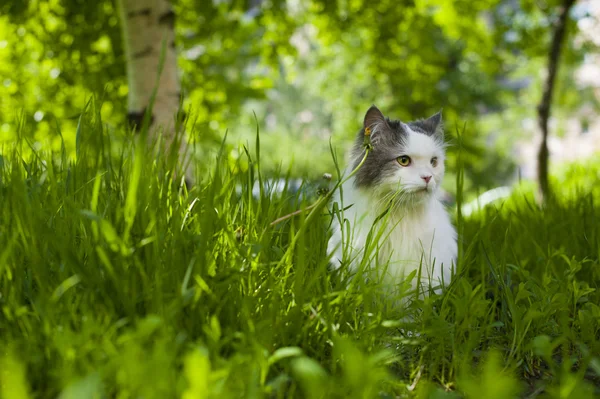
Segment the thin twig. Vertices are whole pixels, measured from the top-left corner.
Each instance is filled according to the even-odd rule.
[[[319,202],[318,201],[313,204],[303,209],[300,209],[293,212],[289,214],[283,216],[277,219],[270,223],[270,226],[273,226],[294,216],[298,215],[315,207]]]
[[[322,197],[314,203],[306,208],[295,211],[289,214],[283,216],[277,219],[270,223],[270,226],[273,226],[279,223],[292,217],[314,208],[318,205],[324,200],[329,200],[333,192],[346,181],[353,177],[360,168],[364,163],[371,149],[370,132],[367,127],[367,129],[365,132],[365,154],[361,161],[351,173],[343,180],[337,183],[333,190]]]

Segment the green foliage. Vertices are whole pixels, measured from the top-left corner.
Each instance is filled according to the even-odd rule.
[[[461,273],[443,294],[411,301],[403,307],[390,307],[375,283],[345,284],[344,277],[328,270],[326,252],[329,213],[301,214],[273,226],[274,220],[308,204],[289,192],[274,196],[264,190],[257,199],[252,196],[252,185],[262,179],[260,159],[241,149],[246,165],[234,165],[224,152],[213,153],[215,163],[202,165],[204,180],[189,192],[171,179],[174,167],[125,141],[123,146],[102,125],[93,101],[79,122],[76,160],[69,160],[65,152],[31,149],[24,159],[27,142],[17,140],[0,159],[0,390],[5,397],[142,397],[151,398],[308,397],[312,398],[417,397],[421,398],[500,397],[544,392],[551,397],[591,397],[598,394],[599,366],[600,290],[598,203],[585,184],[591,170],[565,173],[568,183],[582,188],[578,196],[565,195],[542,210],[533,203],[531,192],[522,187],[500,209],[488,208],[464,221],[464,256],[460,261]]]
[[[29,388],[27,383],[25,367],[18,359],[12,348],[8,348],[4,347],[4,352],[0,360],[0,394],[2,398],[26,399],[29,398]]]
[[[316,176],[331,169],[328,141],[331,137],[341,153],[355,134],[366,108],[374,102],[392,116],[407,120],[428,116],[442,108],[450,136],[466,123],[470,143],[465,156],[466,189],[470,195],[513,179],[515,166],[512,156],[514,140],[537,131],[521,128],[522,120],[535,117],[549,37],[549,28],[555,16],[559,2],[438,0],[399,1],[287,1],[283,0],[241,1],[174,0],[176,38],[186,111],[190,110],[196,138],[207,152],[217,148],[226,129],[236,144],[251,139],[256,116],[266,136],[263,141],[272,155],[263,159],[269,173],[282,168],[297,176]],[[25,132],[37,147],[51,135],[54,151],[64,144],[70,156],[74,152],[76,121],[89,93],[102,93],[102,120],[118,130],[125,122],[127,87],[120,23],[114,0],[7,0],[2,3],[0,22],[0,84],[0,143],[13,141],[22,121],[33,127]],[[596,46],[589,40],[568,41],[557,87],[555,115],[562,117],[584,105],[597,109],[598,103],[592,90],[576,87],[573,71]],[[576,21],[586,15],[578,10],[569,25],[570,36],[578,32]],[[527,78],[529,85],[516,90],[506,83]],[[62,141],[55,135],[56,119],[61,120]]]
[[[104,119],[114,124],[124,120],[126,105],[127,86],[117,11],[112,1],[95,2],[50,0],[19,1],[5,3],[13,14],[1,15],[0,21],[0,74],[4,79],[0,88],[0,144],[15,140],[19,124],[25,123],[36,128],[26,132],[32,142],[45,142],[51,132],[55,133],[57,121],[61,121],[66,149],[70,152],[74,151],[77,116],[91,93],[102,93],[105,105],[102,110]],[[57,138],[50,143],[55,150],[60,150],[63,142]]]
[[[0,74],[6,78],[0,86],[0,116],[3,141],[12,141],[18,128],[20,110],[24,110],[23,117],[34,128],[27,132],[41,142],[55,128],[56,120],[76,119],[89,93],[101,93],[103,100],[102,119],[114,126],[120,126],[125,121],[127,89],[125,62],[119,17],[115,0],[88,1],[76,0],[10,0],[3,5],[4,13],[0,18]],[[273,69],[268,67],[276,55],[288,53],[292,50],[287,40],[295,26],[276,1],[272,6],[262,6],[256,18],[247,12],[246,2],[222,2],[182,0],[174,3],[177,15],[176,44],[181,55],[179,64],[186,98],[185,109],[192,107],[193,119],[205,134],[199,138],[210,144],[220,142],[219,133],[223,131],[224,123],[235,118],[242,103],[251,99],[262,99],[272,84]],[[62,126],[68,150],[73,150],[75,122]],[[54,141],[55,149],[60,149],[60,142]]]
[[[278,55],[293,54],[293,49],[288,40],[296,26],[291,15],[286,14],[283,1],[271,1],[253,6],[246,1],[228,1],[220,2],[197,0],[181,0],[174,3],[177,17],[177,34],[181,54],[180,61],[182,71],[183,85],[187,92],[186,106],[191,106],[199,125],[203,132],[218,136],[227,128],[233,129],[236,124],[230,123],[238,119],[241,106],[249,100],[264,100],[268,90],[272,88],[277,71],[273,67],[276,63]]]
[[[465,394],[465,397],[474,399],[479,398],[499,399],[516,397],[521,389],[518,382],[515,377],[504,371],[500,354],[495,351],[491,351],[488,355],[483,364],[480,377],[476,377],[462,376],[463,381],[459,381],[460,387]]]

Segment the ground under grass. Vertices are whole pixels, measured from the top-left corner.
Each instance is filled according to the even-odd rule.
[[[462,251],[457,279],[442,295],[411,302],[404,310],[383,305],[376,285],[358,284],[346,287],[341,276],[329,271],[326,253],[327,227],[332,217],[323,209],[309,217],[307,212],[272,226],[271,222],[305,205],[296,194],[271,195],[266,189],[255,199],[251,189],[261,177],[258,153],[249,151],[242,164],[233,164],[219,152],[200,166],[205,178],[189,191],[172,179],[172,169],[142,149],[114,143],[93,114],[83,115],[78,132],[77,159],[30,149],[25,138],[4,149],[0,163],[0,394],[1,398],[259,398],[263,397],[348,398],[502,398],[521,397],[590,398],[600,394],[599,290],[600,208],[597,196],[584,185],[597,183],[599,169],[574,170],[561,177],[570,184],[553,203],[540,208],[527,189],[517,190],[504,206],[487,208],[465,220],[458,218]],[[413,317],[410,327],[399,320],[407,314]],[[584,190],[574,191],[580,181]]]

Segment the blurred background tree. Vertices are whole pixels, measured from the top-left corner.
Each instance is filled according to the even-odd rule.
[[[263,147],[263,165],[271,172],[291,168],[292,175],[311,178],[333,170],[328,141],[331,137],[340,155],[356,133],[365,110],[374,102],[390,116],[407,120],[424,117],[442,108],[451,143],[456,130],[465,128],[467,188],[471,194],[514,181],[519,175],[534,177],[530,167],[539,143],[536,108],[540,102],[554,21],[558,18],[562,0],[404,0],[371,2],[364,0],[177,0],[173,2],[175,39],[184,105],[194,126],[191,132],[202,151],[211,151],[228,129],[231,144],[253,139],[257,116]],[[62,143],[56,127],[59,121],[68,151],[73,151],[76,119],[91,93],[102,94],[102,120],[114,127],[116,136],[126,131],[128,86],[126,53],[122,34],[123,22],[115,0],[7,0],[0,7],[0,102],[0,141],[12,141],[20,123],[28,125],[24,131],[38,147],[49,143],[58,149]],[[570,11],[560,68],[557,76],[549,136],[557,138],[594,130],[600,95],[591,78],[600,43],[588,32],[598,26],[598,5],[591,1],[579,0]],[[449,163],[454,161],[454,147],[449,148]],[[231,146],[231,158],[236,159],[236,146]],[[453,178],[445,180],[451,192]],[[587,70],[587,81],[580,71]]]

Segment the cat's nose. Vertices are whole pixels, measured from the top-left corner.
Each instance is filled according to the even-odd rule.
[[[430,181],[432,176],[430,175],[422,175],[421,177],[426,183],[430,183],[428,182]]]

